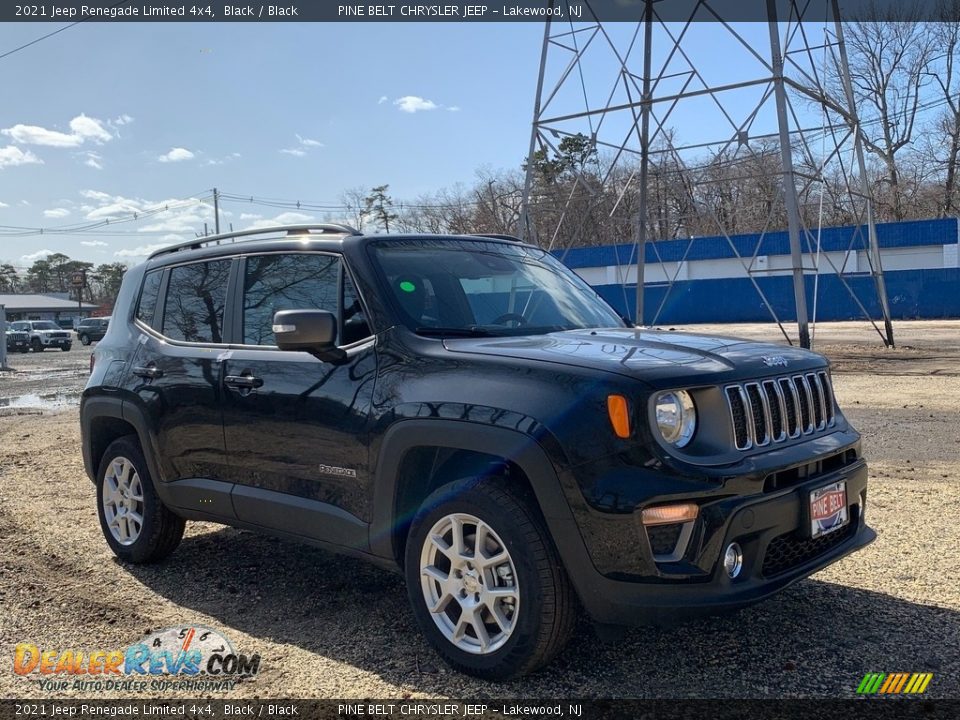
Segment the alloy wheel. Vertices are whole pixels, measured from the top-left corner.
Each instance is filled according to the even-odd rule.
[[[503,541],[489,525],[473,515],[456,512],[441,518],[433,527],[424,541],[420,557],[420,574],[423,599],[435,623],[446,639],[459,649],[469,653],[483,655],[495,652],[505,644],[516,627],[520,605],[519,587],[515,564]]]
[[[124,457],[117,457],[110,464],[104,476],[102,495],[102,502],[106,523],[114,539],[123,546],[131,545],[139,538],[143,525],[144,504],[143,489],[140,477],[133,463]]]

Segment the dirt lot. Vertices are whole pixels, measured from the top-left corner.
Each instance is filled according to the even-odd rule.
[[[879,541],[758,607],[673,628],[629,630],[619,642],[604,645],[584,621],[565,655],[542,673],[509,685],[484,684],[445,670],[418,635],[399,578],[361,563],[244,532],[194,522],[178,552],[159,567],[130,567],[116,562],[101,537],[94,507],[94,489],[82,470],[75,406],[70,405],[84,380],[86,349],[11,358],[19,372],[0,374],[0,466],[0,697],[41,697],[47,693],[10,672],[13,645],[28,641],[47,648],[123,648],[154,629],[193,622],[222,630],[239,650],[262,655],[260,676],[228,692],[225,697],[399,698],[424,696],[473,697],[714,697],[851,696],[866,671],[933,671],[928,696],[960,697],[960,524],[960,321],[898,323],[898,349],[886,350],[873,330],[861,323],[820,325],[816,346],[833,359],[838,400],[863,435],[872,478],[867,519],[879,532]],[[776,329],[760,325],[703,328],[713,332],[776,340]],[[36,409],[47,401],[67,407]]]

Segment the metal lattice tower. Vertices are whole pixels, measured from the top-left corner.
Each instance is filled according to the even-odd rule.
[[[710,0],[639,0],[636,22],[602,22],[588,0],[578,21],[546,21],[524,190],[522,230],[526,239],[553,250],[591,243],[587,237],[599,224],[634,249],[617,272],[623,286],[636,277],[636,319],[643,325],[644,260],[649,243],[658,262],[657,281],[667,289],[650,322],[655,325],[685,261],[668,263],[661,260],[655,240],[686,238],[691,246],[690,218],[711,219],[713,235],[723,236],[788,342],[794,342],[756,279],[764,274],[792,274],[799,344],[810,348],[809,315],[804,276],[826,271],[835,275],[888,346],[893,346],[893,334],[875,225],[872,197],[837,0],[751,0],[766,22],[740,26],[726,20]],[[754,203],[767,212],[756,220],[759,235],[753,250],[734,240],[736,218],[724,216],[722,202],[716,200],[724,187],[748,179],[765,192]],[[850,220],[849,243],[844,254],[819,252],[823,202]],[[765,235],[785,228],[789,238],[789,266],[765,267],[759,254]],[[563,157],[570,161],[556,169],[566,173],[562,188],[548,198],[535,161]],[[869,274],[882,317],[874,319],[849,279]],[[672,219],[666,223],[658,184],[674,184]]]

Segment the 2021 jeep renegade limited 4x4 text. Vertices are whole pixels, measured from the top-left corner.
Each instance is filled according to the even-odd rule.
[[[867,472],[858,436],[835,404],[828,364],[820,355],[790,347],[629,327],[592,289],[543,250],[503,238],[476,236],[363,236],[343,226],[322,225],[252,231],[162,250],[126,274],[108,332],[97,348],[81,408],[84,463],[97,488],[97,506],[105,538],[118,557],[131,562],[155,562],[175,550],[188,519],[207,520],[295,539],[371,560],[404,573],[414,614],[428,641],[448,663],[462,671],[495,680],[533,671],[561,651],[581,606],[599,624],[641,623],[752,604],[869,543],[876,535],[865,523]]]

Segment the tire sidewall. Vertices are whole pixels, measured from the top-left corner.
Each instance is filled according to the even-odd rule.
[[[160,501],[156,494],[146,461],[137,441],[128,436],[115,441],[108,447],[101,460],[96,480],[97,510],[102,531],[107,542],[114,554],[122,560],[133,562],[142,562],[151,554],[158,532]],[[103,495],[106,471],[116,457],[124,457],[133,464],[140,478],[143,497],[143,524],[137,540],[129,545],[123,545],[115,539],[107,524],[103,503]]]
[[[536,568],[526,540],[505,514],[487,495],[473,491],[477,480],[466,480],[445,486],[429,497],[413,520],[405,552],[405,575],[408,594],[415,616],[429,644],[445,659],[455,667],[460,666],[476,674],[494,679],[510,677],[517,673],[510,667],[518,669],[536,646],[540,628],[540,615],[538,611],[542,600],[542,590]],[[420,558],[425,536],[442,517],[455,513],[465,513],[475,516],[490,526],[503,542],[512,558],[520,590],[519,615],[515,629],[505,644],[495,652],[485,655],[472,654],[455,647],[440,631],[426,606],[421,587]]]
[[[79,337],[79,339],[82,345],[86,346],[90,345],[91,341],[91,340],[88,336],[84,334]]]

